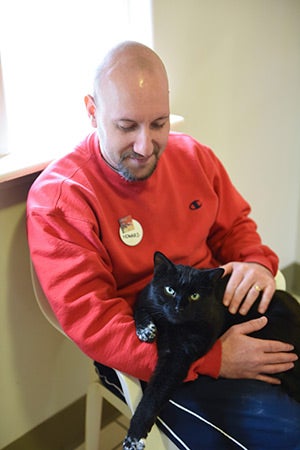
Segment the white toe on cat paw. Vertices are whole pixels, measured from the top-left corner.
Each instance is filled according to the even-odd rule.
[[[152,322],[150,322],[146,327],[142,328],[137,328],[136,333],[139,339],[144,342],[153,342],[155,339],[157,330],[155,324]]]
[[[132,438],[131,438],[127,436],[124,441],[123,444],[123,450],[144,450],[145,448],[145,443],[144,439],[136,440],[138,439]]]

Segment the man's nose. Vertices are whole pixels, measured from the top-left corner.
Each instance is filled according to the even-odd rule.
[[[133,148],[134,152],[144,157],[148,157],[152,155],[153,153],[153,145],[151,133],[151,130],[147,129],[143,129],[141,130],[140,130],[136,137]]]

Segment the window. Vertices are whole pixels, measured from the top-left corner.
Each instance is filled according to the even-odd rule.
[[[6,150],[18,156],[18,160],[32,159],[32,155],[45,159],[55,157],[67,152],[90,131],[90,126],[85,110],[83,98],[91,89],[94,70],[102,57],[110,47],[125,39],[137,40],[151,46],[152,42],[151,27],[151,0],[1,0],[0,5],[0,52],[3,81],[0,73],[0,145],[2,152]]]
[[[0,60],[0,156],[8,151],[7,144],[7,125],[6,108],[4,100],[3,79],[2,74],[1,61],[1,57]]]

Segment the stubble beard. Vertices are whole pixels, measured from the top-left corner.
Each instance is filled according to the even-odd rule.
[[[154,157],[154,160],[147,170],[143,175],[137,175],[133,169],[125,164],[126,160],[130,160],[132,158],[143,159],[133,151],[128,152],[123,155],[122,156],[118,164],[117,169],[118,173],[126,180],[131,182],[134,181],[142,181],[148,179],[154,172],[156,170],[159,158],[159,150],[155,147],[152,157]]]

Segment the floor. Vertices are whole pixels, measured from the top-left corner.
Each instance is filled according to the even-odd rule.
[[[129,421],[125,416],[120,416],[114,421],[107,425],[101,432],[101,442],[99,450],[122,450],[122,442],[126,434],[129,425]],[[84,444],[73,450],[85,450]]]

